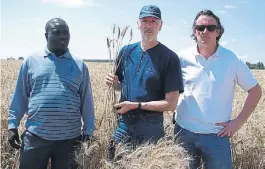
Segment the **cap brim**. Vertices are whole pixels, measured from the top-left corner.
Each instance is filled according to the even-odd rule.
[[[153,17],[158,19],[162,19],[154,15],[150,14],[147,15],[140,15],[139,18],[140,19],[147,17]]]

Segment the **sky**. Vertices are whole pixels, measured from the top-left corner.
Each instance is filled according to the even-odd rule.
[[[209,9],[213,11],[220,19],[225,31],[220,41],[220,44],[236,53],[242,60],[254,63],[261,61],[265,63],[265,0],[180,0],[96,0],[12,0],[1,0],[0,25],[0,58],[14,57],[17,58],[21,56],[26,57],[38,50],[44,49],[46,45],[46,40],[44,35],[46,22],[51,19],[57,17],[64,19],[68,24],[70,29],[71,37],[69,48],[72,54],[81,58],[88,59],[109,59],[106,38],[112,36],[112,27],[114,23],[123,29],[126,26],[130,26],[133,31],[133,38],[131,43],[140,41],[141,37],[136,25],[140,10],[145,5],[151,4],[156,5],[161,9],[162,14],[163,26],[158,36],[159,41],[177,53],[182,50],[193,46],[195,43],[190,36],[192,31],[191,26],[196,15],[200,10]],[[125,38],[124,45],[128,43],[128,39]]]

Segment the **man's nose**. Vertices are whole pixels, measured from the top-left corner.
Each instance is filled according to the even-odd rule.
[[[204,33],[208,33],[208,28],[207,30],[206,26],[203,32]]]
[[[145,28],[151,28],[153,26],[150,24],[146,24]]]
[[[147,29],[151,28],[151,25],[146,25],[145,28]]]
[[[65,33],[60,33],[60,39],[67,39],[69,35]]]
[[[151,27],[152,23],[152,21],[147,21],[146,26],[147,26]]]

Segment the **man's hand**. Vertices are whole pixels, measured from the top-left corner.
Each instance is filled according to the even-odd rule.
[[[82,142],[86,142],[90,140],[91,140],[91,136],[90,135],[86,135],[82,134],[81,141]]]
[[[115,84],[119,83],[118,78],[119,77],[110,73],[106,76],[106,77],[105,81],[108,86],[112,86],[110,85]]]
[[[91,135],[87,135],[83,134],[81,136],[81,142],[93,141],[91,142],[96,141],[98,140],[95,136]]]
[[[126,102],[122,102],[114,105],[114,107],[118,109],[117,113],[120,114],[124,114],[131,110],[139,108],[138,107],[138,103],[134,102],[124,101]]]
[[[242,123],[241,124],[239,120],[235,119],[233,120],[232,120],[226,123],[216,123],[217,126],[221,126],[225,127],[218,133],[218,136],[225,137],[223,136],[227,136],[231,137],[241,128],[243,124]]]
[[[8,139],[10,146],[16,149],[17,149],[21,148],[19,136],[18,131],[17,129],[9,129],[8,132]]]

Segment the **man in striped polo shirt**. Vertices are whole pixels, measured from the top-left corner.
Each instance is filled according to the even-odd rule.
[[[86,141],[95,129],[94,122],[94,106],[89,74],[88,69],[84,62],[80,59],[73,57],[70,53],[68,47],[70,37],[69,28],[66,22],[59,18],[54,18],[47,22],[45,29],[45,35],[47,42],[47,47],[42,51],[29,56],[22,64],[18,77],[15,91],[10,104],[8,118],[8,139],[12,147],[19,149],[21,146],[20,155],[20,169],[43,169],[47,167],[48,160],[51,157],[52,168],[57,169],[76,168],[74,161],[74,151],[79,141]],[[20,146],[19,135],[17,129],[22,118],[25,113],[27,114],[26,129],[22,135],[22,143]]]

